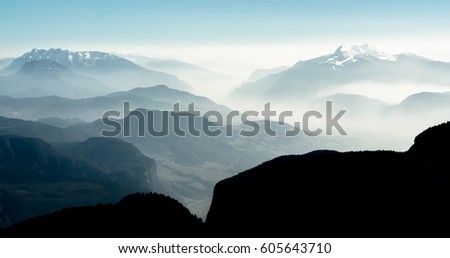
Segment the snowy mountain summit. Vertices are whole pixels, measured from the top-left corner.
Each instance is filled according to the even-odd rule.
[[[113,55],[109,53],[94,51],[85,51],[75,52],[67,50],[63,50],[59,48],[52,48],[48,50],[40,49],[35,48],[31,51],[24,54],[21,58],[37,60],[48,59],[57,59],[72,62],[77,60],[82,61],[90,60],[91,59],[98,60],[103,59],[101,60],[112,59]]]
[[[57,77],[66,80],[70,77],[71,79],[70,84],[74,91],[77,85],[82,85],[81,80],[87,79],[85,86],[89,86],[86,92],[78,91],[82,94],[57,94],[53,90],[56,86],[52,84],[40,83],[44,86],[46,94],[50,94],[73,98],[90,97],[94,94],[103,94],[117,90],[127,90],[145,85],[167,85],[173,88],[181,90],[190,90],[191,86],[185,82],[181,81],[175,76],[167,73],[154,71],[146,69],[130,61],[110,53],[95,51],[71,51],[58,48],[52,48],[47,50],[35,48],[19,57],[13,60],[9,66],[0,72],[5,76],[12,76],[3,84],[8,86],[12,93],[18,93],[14,89],[14,85],[22,84],[24,89],[28,89],[35,84],[39,84],[35,78],[28,78],[43,73],[52,78]],[[20,72],[23,77],[20,81],[16,81],[15,74]],[[51,81],[49,78],[43,78],[40,75],[39,78]],[[60,85],[64,85],[64,82],[59,82]],[[81,75],[84,79],[76,77]],[[103,89],[100,93],[97,89]],[[14,95],[8,91],[8,95]],[[33,82],[31,86],[28,81]]]
[[[114,61],[120,58],[108,53],[96,51],[85,51],[75,52],[67,50],[63,50],[59,48],[54,48],[47,50],[34,48],[32,51],[26,53],[19,58],[26,61],[33,60],[53,60],[57,62],[66,66],[70,66],[72,64],[87,66],[91,65],[96,62]]]
[[[354,45],[350,46],[342,45],[332,54],[327,56],[321,60],[320,59],[321,63],[326,63],[330,64],[334,66],[342,66],[348,63],[353,63],[358,61],[362,59],[367,60],[376,59],[388,61],[396,61],[397,57],[380,51],[375,48],[366,44],[364,45]]]
[[[127,60],[121,58],[112,54],[98,51],[85,51],[75,52],[58,48],[53,48],[48,50],[35,48],[19,57],[14,60],[6,70],[9,75],[20,70],[23,65],[28,62],[33,61],[49,60],[54,61],[73,71],[78,72],[107,71],[114,67],[120,66],[123,67],[137,66]]]

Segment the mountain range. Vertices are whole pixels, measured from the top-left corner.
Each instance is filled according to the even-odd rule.
[[[342,121],[350,135],[346,137],[285,137],[283,128],[275,121],[271,128],[280,128],[277,137],[271,137],[262,133],[253,137],[239,137],[239,131],[249,129],[237,123],[232,130],[234,137],[208,137],[204,135],[200,137],[191,136],[179,137],[171,131],[167,137],[153,137],[145,133],[145,137],[139,137],[134,133],[129,137],[117,136],[123,140],[133,144],[146,155],[155,158],[163,185],[171,191],[170,195],[189,207],[196,214],[205,218],[215,182],[256,165],[265,160],[288,153],[301,154],[319,148],[333,148],[339,150],[392,148],[398,150],[408,149],[413,135],[426,128],[431,122],[438,123],[450,113],[450,108],[445,100],[446,93],[416,94],[394,106],[377,100],[354,94],[337,94],[319,99],[310,103],[311,109],[325,112],[323,103],[327,100],[333,101],[334,110],[348,110]],[[173,110],[173,104],[179,101],[181,110],[186,110],[187,104],[194,102],[197,109],[203,113],[209,110],[216,110],[225,115],[229,109],[206,98],[160,85],[155,87],[141,88],[118,92],[98,97],[77,100],[58,97],[22,98],[0,97],[0,115],[24,119],[18,120],[4,118],[0,126],[0,134],[17,134],[28,137],[38,137],[50,143],[84,141],[91,137],[99,137],[102,130],[111,130],[100,118],[105,110],[116,110],[122,112],[124,101],[131,101],[130,111],[137,109],[145,113],[145,121],[149,120],[146,112],[152,111],[154,122],[150,125],[157,129],[161,128],[161,119],[163,112]],[[137,120],[133,118],[130,125],[131,132],[137,132]],[[205,120],[196,119],[195,128],[203,128]],[[187,129],[187,121],[182,118],[181,126]],[[117,118],[120,126],[124,126],[122,118]],[[424,119],[417,119],[416,114],[421,114]],[[37,120],[39,123],[22,120]],[[413,104],[420,101],[427,104]],[[173,128],[172,120],[168,128]],[[247,151],[249,147],[253,148],[252,152]],[[436,102],[435,98],[443,98]],[[432,117],[431,114],[441,114]]]
[[[299,61],[293,66],[280,72],[268,75],[258,80],[247,82],[230,94],[228,98],[228,103],[234,103],[240,100],[247,102],[265,103],[269,101],[282,103],[287,101],[286,105],[297,106],[301,103],[307,102],[317,98],[336,93],[353,93],[362,92],[372,86],[377,88],[378,92],[397,93],[396,89],[402,85],[421,85],[421,91],[430,91],[435,85],[450,89],[450,77],[447,72],[450,68],[450,63],[435,61],[411,54],[404,54],[392,55],[384,53],[368,45],[360,46],[340,46],[334,53],[303,61]]]
[[[103,113],[109,110],[116,110],[123,113],[124,101],[130,102],[130,109],[142,108],[158,110],[173,110],[176,103],[180,103],[180,110],[187,110],[188,104],[195,103],[195,110],[205,112],[210,110],[214,110],[224,114],[230,110],[226,107],[218,104],[205,97],[194,95],[184,91],[175,90],[163,85],[143,88],[137,88],[126,91],[115,92],[110,94],[90,98],[76,99],[72,99],[56,96],[17,98],[6,96],[0,96],[0,115],[29,120],[35,120],[50,117],[57,117],[65,119],[79,119],[87,121],[93,121],[102,118]]]
[[[144,154],[155,159],[160,181],[170,195],[188,206],[190,210],[201,217],[205,217],[212,195],[214,184],[220,180],[233,175],[244,169],[247,169],[265,160],[287,153],[304,153],[313,149],[328,146],[339,146],[333,139],[304,137],[300,136],[295,138],[285,137],[283,129],[293,129],[288,125],[281,126],[274,122],[271,127],[279,131],[278,137],[267,136],[262,132],[252,137],[242,137],[238,134],[242,127],[229,128],[233,133],[232,137],[225,136],[227,125],[216,127],[223,130],[223,134],[217,137],[210,137],[203,135],[199,137],[188,134],[184,137],[179,137],[171,129],[166,137],[154,137],[145,132],[145,137],[138,136],[138,119],[130,119],[130,136],[126,137],[121,134],[116,137],[134,145]],[[56,147],[63,145],[67,142],[81,142],[93,137],[99,137],[102,130],[112,130],[100,119],[90,123],[81,123],[63,128],[55,127],[45,123],[0,117],[0,134],[15,134],[30,137],[43,139]],[[154,122],[150,125],[159,131],[161,125],[163,111],[153,110]],[[205,120],[201,118],[195,118],[195,128],[202,128]],[[180,124],[181,128],[187,129],[187,121],[183,118]],[[117,123],[123,128],[124,124],[123,119],[118,119]],[[145,115],[145,121],[148,121],[147,110],[141,110]],[[173,128],[173,121],[169,120],[169,128]],[[249,147],[253,148],[252,152],[247,151]],[[263,122],[259,122],[262,128]]]
[[[190,90],[191,86],[181,81],[175,76],[165,73],[148,70],[126,59],[105,52],[93,51],[74,52],[60,49],[34,49],[11,61],[13,62],[0,73],[5,76],[0,77],[0,94],[16,96],[43,96],[56,95],[75,98],[95,96],[119,90],[126,90],[137,87],[164,84],[170,85],[174,88],[185,90]]]
[[[450,139],[450,121],[428,129],[418,135],[410,149],[405,152],[382,151],[340,152],[328,150],[320,150],[301,155],[282,156],[215,184],[213,200],[206,221],[203,223],[180,204],[170,198],[153,194],[134,194],[126,197],[116,204],[103,204],[95,206],[70,208],[28,220],[0,230],[0,235],[6,237],[213,237],[351,237],[448,237],[450,226],[448,219],[449,213],[445,205],[449,195],[450,178],[447,167]]]
[[[414,136],[432,125],[447,120],[450,114],[448,63],[435,61],[409,54],[390,55],[365,45],[348,47],[341,46],[334,53],[298,63],[291,67],[255,70],[225,102],[231,106],[260,112],[269,100],[277,111],[290,110],[295,114],[284,123],[265,121],[255,116],[252,123],[262,128],[268,125],[277,132],[275,137],[261,132],[251,137],[241,136],[240,131],[249,131],[249,126],[238,122],[233,124],[196,117],[186,109],[191,102],[201,114],[213,110],[225,117],[232,109],[201,95],[213,93],[225,98],[225,89],[219,85],[229,83],[226,75],[181,61],[133,56],[123,56],[95,51],[74,52],[60,49],[40,50],[35,49],[14,60],[8,59],[1,62],[5,67],[0,78],[0,225],[5,226],[67,207],[91,205],[55,213],[56,221],[77,221],[78,214],[86,219],[89,213],[98,213],[100,218],[109,212],[123,215],[120,197],[137,192],[160,192],[177,200],[192,213],[207,220],[194,229],[220,236],[251,236],[235,227],[259,227],[271,218],[275,221],[268,224],[266,233],[251,229],[258,236],[284,235],[278,229],[292,222],[292,237],[301,229],[295,218],[326,219],[323,214],[334,214],[340,202],[349,213],[338,215],[321,229],[332,237],[345,229],[337,225],[340,220],[351,226],[347,236],[359,236],[364,233],[350,223],[374,214],[380,219],[365,229],[373,236],[382,235],[383,226],[396,224],[408,236],[413,234],[397,216],[387,218],[383,212],[384,205],[403,217],[415,212],[424,218],[428,216],[412,209],[413,200],[433,213],[443,212],[433,200],[428,207],[425,200],[447,195],[434,181],[446,184],[447,177],[443,171],[446,149],[434,142],[445,142],[448,125],[442,125],[420,134],[410,149]],[[318,111],[323,117],[310,117],[309,129],[321,128],[340,110],[346,111],[340,122],[349,135],[325,135],[309,137],[301,133],[306,124],[301,115],[308,110]],[[203,134],[180,137],[174,132],[175,122],[169,114],[185,116],[180,121],[181,129],[187,129],[191,118],[197,131],[210,124],[224,133],[214,137]],[[330,211],[309,201],[304,202],[322,213],[298,214],[288,203],[302,203],[302,195],[313,199],[315,194],[322,200],[330,198]],[[128,137],[123,132],[113,138],[99,137],[102,131],[112,129],[101,115],[110,110],[120,111],[121,115],[113,117],[114,124],[131,132]],[[144,131],[144,136],[138,134],[143,119],[145,128],[161,129],[166,115],[169,129],[167,136],[158,137]],[[137,200],[139,205],[168,197],[142,198],[138,195],[129,198]],[[366,198],[368,203],[361,204],[350,198],[354,192]],[[297,137],[287,137],[284,132],[296,128],[301,132]],[[188,224],[199,219],[180,210]],[[401,96],[395,101],[379,98],[382,94]],[[129,118],[123,111],[125,101],[131,103]],[[92,220],[93,224],[99,224],[96,235],[108,225]],[[429,192],[423,198],[415,189],[424,189]],[[45,216],[36,224],[47,223],[53,221]],[[170,113],[176,103],[180,103],[180,111]],[[325,101],[331,101],[333,110],[326,110]],[[389,149],[403,152],[383,151],[355,151]],[[393,202],[402,203],[403,213]],[[398,231],[391,231],[393,236],[402,236]],[[419,227],[421,233],[434,233]],[[169,200],[171,207],[181,206]],[[379,192],[377,186],[382,186],[385,192]],[[224,136],[228,130],[233,136]],[[335,150],[309,152],[323,149]],[[261,220],[255,218],[261,212]]]

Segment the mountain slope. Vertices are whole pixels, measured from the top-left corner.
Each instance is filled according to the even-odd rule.
[[[399,104],[398,107],[404,110],[408,110],[412,113],[426,113],[431,110],[436,111],[440,109],[443,110],[450,110],[450,92],[443,93],[429,92],[421,92],[408,97]]]
[[[86,98],[77,100],[53,96],[49,97],[31,98],[13,98],[6,96],[0,96],[0,115],[24,119],[36,120],[41,118],[56,117],[68,119],[82,119],[86,121],[93,121],[101,118],[104,112],[111,110],[115,110],[123,112],[123,101],[129,101],[131,109],[142,108],[160,110],[173,110],[175,103],[180,102],[180,110],[187,110],[187,105],[191,103],[195,103],[196,110],[204,112],[211,110],[215,110],[224,113],[230,111],[227,107],[217,104],[209,99],[204,97],[194,95],[187,92],[177,90],[161,85],[143,88],[136,88],[131,90],[112,93],[107,95],[90,98]]]
[[[56,145],[57,149],[69,154],[79,156],[99,165],[102,170],[106,171],[112,181],[125,187],[129,188],[129,191],[145,191],[159,189],[159,184],[157,176],[155,172],[156,168],[155,160],[151,159],[140,152],[134,145],[115,138],[105,138],[93,137],[83,142],[77,143],[69,143]]]
[[[5,237],[95,237],[190,237],[202,235],[202,221],[194,216],[178,202],[168,197],[155,194],[133,194],[123,198],[122,200],[115,204],[102,204],[94,206],[71,208],[66,209],[20,223],[6,229],[0,230],[0,236]]]
[[[61,128],[56,127],[41,123],[32,121],[26,121],[22,120],[3,117],[0,116],[0,135],[11,135],[13,134],[23,136],[25,137],[38,138],[48,142],[66,142],[86,140],[86,136],[73,131],[69,132]]]
[[[30,96],[35,97],[56,95],[64,97],[78,98],[85,97],[90,97],[107,93],[113,90],[100,82],[89,77],[76,74],[57,62],[45,59],[47,60],[32,60],[24,64],[18,72],[8,76],[0,77],[0,95],[8,95],[18,97],[26,97]]]
[[[216,100],[222,100],[225,95],[229,93],[230,88],[238,83],[238,79],[231,76],[215,72],[195,65],[175,60],[151,59],[146,62],[142,65],[145,67],[152,70],[164,72],[175,75],[179,78],[193,86],[196,93],[207,96]]]
[[[72,118],[66,119],[55,117],[47,117],[43,118],[40,118],[35,121],[37,122],[49,125],[54,127],[61,128],[66,128],[70,126],[81,124],[86,124],[86,121],[83,120],[79,118]]]
[[[14,58],[4,58],[0,59],[0,75],[2,74],[1,71],[7,67],[13,62]]]
[[[312,99],[323,96],[323,94],[348,93],[356,92],[343,92],[342,87],[353,88],[358,86],[359,91],[369,84],[378,86],[378,90],[393,91],[403,84],[421,86],[423,91],[434,85],[449,87],[450,83],[450,77],[447,72],[450,68],[450,63],[435,61],[409,54],[390,55],[379,51],[367,45],[361,46],[339,47],[334,53],[305,61],[300,61],[290,68],[279,73],[270,75],[254,82],[247,83],[233,92],[229,98],[264,101],[289,101],[293,103]]]
[[[341,153],[332,151],[318,151],[299,156],[286,156],[280,157],[218,183],[215,188],[213,200],[206,222],[211,231],[218,236],[247,237],[438,237],[447,236],[450,225],[448,219],[449,213],[444,204],[450,196],[450,179],[446,163],[449,152],[449,143],[450,122],[428,129],[417,137],[415,143],[409,151],[402,153],[386,151]]]
[[[159,177],[166,188],[172,191],[171,196],[178,199],[197,215],[205,217],[209,205],[213,187],[216,182],[233,175],[242,170],[247,169],[265,160],[287,153],[302,153],[331,143],[332,139],[312,138],[300,136],[293,138],[284,136],[284,132],[281,127],[276,137],[267,136],[262,132],[253,137],[242,137],[238,134],[241,129],[248,130],[239,126],[232,128],[224,125],[212,127],[223,131],[221,135],[213,137],[201,133],[199,137],[188,133],[184,136],[175,135],[173,119],[168,119],[167,135],[160,137],[152,135],[147,131],[150,127],[161,132],[163,121],[162,116],[169,115],[163,111],[153,110],[148,114],[148,110],[138,109],[144,116],[143,136],[138,136],[139,128],[138,119],[134,116],[130,119],[129,136],[124,136],[124,119],[117,120],[117,124],[123,130],[117,137],[133,144],[145,154],[156,159]],[[115,129],[98,120],[84,126],[80,125],[65,129],[77,133],[84,133],[89,136],[99,135],[103,130],[110,131]],[[194,127],[200,130],[207,123],[205,119],[197,117],[197,119],[185,112],[185,117],[181,119],[180,128],[187,132],[189,116],[194,119]],[[233,136],[225,136],[227,130],[233,131]],[[272,128],[277,129],[277,123],[273,123]],[[258,124],[262,128],[262,121]],[[247,150],[252,147],[252,151]]]
[[[116,201],[124,195],[136,192],[146,192],[159,189],[154,160],[143,155],[133,146],[116,139],[90,139],[81,143],[75,143],[55,148],[40,139],[9,135],[0,135],[0,226],[6,226],[59,209],[66,207]],[[107,156],[114,156],[114,160],[109,160]]]
[[[39,49],[35,49],[24,54],[20,57],[15,59],[2,73],[11,74],[17,72],[27,62],[35,60],[50,60],[58,63],[79,74],[88,76],[98,80],[107,85],[113,88],[120,89],[128,89],[143,86],[147,86],[161,84],[165,84],[178,89],[185,90],[190,90],[190,86],[172,75],[160,72],[151,71],[137,65],[130,61],[108,53],[96,51],[89,51],[75,52],[59,49],[51,49],[47,50]]]
[[[179,102],[180,104],[180,109],[187,110],[187,105],[191,103],[195,103],[196,110],[204,112],[213,110],[218,111],[224,114],[231,110],[225,106],[217,104],[211,100],[205,97],[201,96],[194,95],[188,92],[172,89],[164,85],[157,85],[157,86],[142,88],[136,88],[128,91],[120,92],[116,92],[106,96],[107,97],[121,97],[122,99],[141,98],[148,100],[157,101],[165,103],[172,105],[170,110],[173,110],[173,105]],[[140,103],[139,101],[135,101],[134,106],[141,108],[149,108],[149,106],[144,103]],[[155,107],[155,109],[164,110],[161,108]]]
[[[290,67],[284,66],[280,66],[282,67],[278,67],[269,69],[259,69],[255,70],[245,82],[247,83],[256,81],[270,75],[279,73],[289,68]]]

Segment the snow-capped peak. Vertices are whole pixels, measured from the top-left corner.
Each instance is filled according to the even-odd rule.
[[[95,51],[87,51],[73,52],[68,50],[64,50],[59,48],[52,48],[48,50],[35,48],[29,52],[24,54],[21,58],[24,62],[35,60],[43,60],[47,59],[55,61],[66,66],[77,65],[86,66],[90,66],[94,63],[100,61],[111,61],[119,58],[108,53]]]
[[[337,54],[341,54],[347,57],[355,58],[358,57],[373,57],[384,60],[388,60],[395,59],[395,57],[389,54],[382,52],[377,49],[366,44],[359,46],[355,45],[351,46],[342,45],[334,52]]]
[[[373,58],[388,61],[396,61],[396,56],[385,53],[380,51],[375,48],[366,44],[364,45],[354,45],[350,46],[342,45],[331,55],[328,58],[325,62],[333,65],[334,66],[341,66],[347,63],[353,63],[358,61],[358,59],[364,59]]]

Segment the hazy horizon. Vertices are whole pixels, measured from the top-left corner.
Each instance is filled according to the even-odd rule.
[[[165,218],[183,211],[202,225],[200,218],[206,220],[201,230],[209,231],[208,218],[231,211],[222,221],[263,217],[257,229],[284,228],[277,221],[293,223],[315,219],[325,229],[337,222],[354,221],[355,215],[367,214],[368,225],[382,232],[372,221],[391,226],[412,212],[428,219],[440,214],[442,201],[449,196],[428,190],[442,189],[448,153],[450,117],[450,1],[387,0],[371,1],[343,0],[127,0],[0,0],[0,205],[0,231],[28,219],[66,208],[104,203],[119,203],[99,213],[112,214],[111,219],[96,215],[96,208],[73,218],[90,222],[103,221],[108,233],[111,224],[134,231],[124,220],[140,223],[145,218],[138,207],[128,214],[129,208],[141,203],[149,213]],[[180,212],[164,204],[153,206],[153,201],[131,196],[130,205],[119,199],[137,192],[152,192],[171,197]],[[319,216],[310,216],[298,207],[283,209],[284,204],[302,203],[306,197]],[[343,205],[352,208],[338,220],[328,219],[327,213]],[[362,205],[349,195],[364,193],[369,205]],[[434,214],[425,210],[434,196],[439,196]],[[65,226],[74,224],[64,220],[57,226],[66,234]],[[356,223],[355,227],[363,233],[365,224]],[[411,199],[404,199],[406,191],[412,191]],[[423,200],[423,208],[416,205],[418,199]],[[177,225],[177,217],[166,225]],[[157,226],[167,229],[157,218]],[[339,229],[345,229],[347,224],[339,223]],[[48,230],[34,230],[37,235]],[[418,226],[427,228],[426,221]],[[325,191],[318,188],[323,182]],[[122,210],[129,218],[120,215]]]
[[[79,51],[98,51],[126,55],[139,55],[152,58],[169,59],[183,61],[198,65],[215,58],[234,59],[246,62],[252,63],[264,69],[272,68],[278,66],[291,66],[297,62],[332,53],[340,46],[367,45],[374,47],[383,52],[391,54],[411,53],[434,60],[448,62],[450,61],[450,51],[445,48],[446,42],[439,42],[438,46],[435,41],[431,39],[428,41],[418,39],[414,45],[407,45],[411,42],[406,39],[403,41],[383,41],[357,39],[322,43],[304,43],[284,45],[280,44],[270,45],[247,45],[240,45],[236,44],[224,45],[210,45],[194,44],[178,46],[176,45],[162,45],[130,47],[118,46],[112,47],[107,44],[103,45],[67,44],[56,45],[52,44],[44,44],[30,45],[21,49],[8,52],[4,49],[0,50],[1,58],[16,58],[33,49],[46,49],[59,48],[76,52]],[[434,45],[431,46],[431,41]]]
[[[362,2],[353,0],[341,1],[294,1],[290,0],[278,1],[213,1],[197,0],[186,2],[172,1],[129,1],[125,4],[121,1],[52,1],[39,2],[27,0],[0,0],[0,28],[5,36],[0,43],[0,58],[16,57],[35,48],[43,49],[58,48],[80,51],[94,50],[127,54],[139,54],[151,57],[174,59],[180,60],[203,66],[210,59],[227,57],[250,63],[260,68],[271,68],[279,66],[289,66],[298,61],[330,53],[341,45],[355,45],[368,44],[388,53],[395,54],[409,52],[435,60],[450,61],[450,52],[447,47],[450,43],[450,18],[447,14],[450,7],[450,3],[443,1],[424,2],[418,1],[392,1]]]

